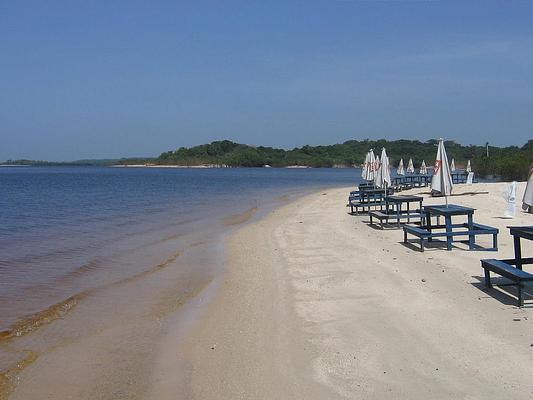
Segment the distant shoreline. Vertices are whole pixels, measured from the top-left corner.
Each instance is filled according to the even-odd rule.
[[[225,165],[208,164],[192,165],[173,165],[151,164],[128,164],[126,165],[119,164],[115,165],[111,165],[110,167],[115,168],[173,168],[186,169],[190,168],[197,169],[208,169],[231,168],[250,168],[248,167],[233,167]],[[257,168],[274,168],[297,169],[305,169],[312,168],[314,167],[307,166],[293,165],[281,167],[273,167],[265,165],[261,167],[254,167]],[[334,166],[329,168],[335,168]]]

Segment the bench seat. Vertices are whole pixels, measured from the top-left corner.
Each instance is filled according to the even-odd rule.
[[[407,235],[410,234],[419,238],[420,240],[421,251],[424,252],[424,240],[430,241],[434,238],[446,238],[458,236],[469,236],[470,244],[473,245],[475,241],[475,236],[480,235],[493,235],[493,247],[485,249],[483,250],[490,250],[497,251],[497,236],[500,231],[496,228],[475,223],[472,226],[472,231],[468,230],[468,224],[453,224],[451,228],[466,228],[467,230],[447,232],[433,232],[437,229],[443,229],[446,227],[442,225],[431,226],[431,231],[429,231],[427,226],[420,226],[404,225],[403,229],[404,231],[404,243],[407,243]]]
[[[484,270],[485,276],[485,286],[489,288],[493,286],[490,277],[490,272],[493,272],[514,282],[518,289],[518,306],[520,307],[524,305],[523,292],[524,282],[533,282],[533,275],[527,272],[513,266],[501,260],[491,259],[481,259],[481,265]]]
[[[384,211],[369,211],[370,223],[372,226],[373,222],[373,218],[378,219],[380,223],[382,230],[384,226],[383,220],[387,225],[391,219],[399,224],[403,220],[417,219],[423,220],[425,214],[423,214],[417,211],[413,211],[408,213],[403,211],[399,216],[396,212],[390,212],[388,213]]]

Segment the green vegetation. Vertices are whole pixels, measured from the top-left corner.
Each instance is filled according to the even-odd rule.
[[[254,147],[225,140],[188,148],[182,147],[176,150],[162,153],[158,158],[147,161],[155,164],[191,166],[204,164],[234,167],[260,167],[267,165],[274,167],[283,167],[293,165],[315,167],[348,167],[361,164],[368,150],[373,148],[377,154],[385,147],[392,164],[396,165],[402,157],[406,163],[409,157],[413,158],[416,168],[424,159],[429,167],[435,160],[437,139],[424,142],[416,140],[398,140],[394,141],[380,140],[352,140],[339,144],[324,146],[305,146],[288,150],[260,146]],[[486,146],[464,146],[452,141],[445,142],[449,160],[454,157],[457,167],[464,167],[470,158],[474,172],[483,177],[490,175],[498,176],[504,179],[526,179],[529,165],[533,160],[533,139],[522,147],[512,146],[504,148],[489,146],[489,156],[488,158]],[[122,160],[121,164],[134,164],[129,160]]]
[[[189,148],[182,147],[174,151],[163,152],[158,158],[126,158],[118,160],[81,160],[70,162],[54,162],[27,160],[8,160],[5,164],[46,166],[77,165],[82,166],[91,165],[95,166],[149,164],[190,166],[205,165],[236,167],[261,167],[268,165],[275,167],[297,166],[320,167],[348,167],[361,165],[368,150],[372,148],[379,155],[382,147],[386,148],[392,165],[396,166],[402,157],[405,164],[411,156],[417,169],[424,159],[429,167],[433,164],[436,153],[437,139],[424,142],[416,140],[398,140],[394,141],[380,140],[350,140],[340,144],[321,146],[305,146],[288,150],[260,146],[256,147],[223,140]],[[449,161],[454,157],[457,168],[464,168],[469,159],[476,174],[481,177],[494,176],[506,180],[527,180],[529,164],[533,162],[533,140],[529,140],[523,147],[511,146],[505,148],[489,146],[489,158],[486,146],[463,145],[450,141],[445,142]]]

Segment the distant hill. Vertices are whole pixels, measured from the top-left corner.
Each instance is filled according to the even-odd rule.
[[[424,142],[416,140],[402,140],[388,141],[383,139],[378,141],[368,140],[350,140],[340,144],[320,146],[305,146],[288,150],[269,147],[244,145],[227,140],[218,141],[189,148],[181,147],[174,151],[168,151],[153,159],[119,160],[122,165],[148,163],[160,165],[174,165],[187,166],[210,165],[234,167],[261,167],[267,165],[274,167],[300,166],[319,167],[346,167],[357,166],[363,163],[366,154],[371,147],[378,154],[384,146],[392,164],[396,165],[402,157],[405,163],[412,156],[416,168],[424,159],[428,166],[433,164],[436,153],[437,139]],[[462,145],[449,140],[445,142],[448,158],[454,158],[458,167],[466,165],[467,160],[471,160],[472,166],[478,176],[495,175],[507,179],[526,179],[529,165],[533,160],[533,139],[521,147],[511,146],[505,148],[489,146],[489,158],[486,146]]]
[[[124,163],[145,163],[150,160],[154,160],[154,158],[123,158],[121,159],[84,159],[72,161],[56,161],[34,160],[24,159],[8,160],[0,164],[1,165],[12,165],[35,166],[109,166]]]

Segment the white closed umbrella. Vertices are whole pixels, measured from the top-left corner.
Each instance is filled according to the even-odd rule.
[[[384,188],[385,190],[391,185],[390,168],[389,160],[386,152],[385,148],[382,148],[381,157],[380,167],[377,173],[376,186],[380,188]]]
[[[456,170],[454,159],[453,157],[450,165],[450,168],[451,172],[455,172]]]
[[[420,169],[419,173],[422,175],[426,175],[427,173],[427,167],[425,163],[425,160],[423,160],[421,166],[420,165]]]
[[[410,158],[408,164],[407,169],[407,173],[413,173],[415,172],[414,165],[412,159],[413,158]]]
[[[380,160],[379,156],[376,155],[375,157],[374,170],[375,171],[374,176],[374,185],[377,185],[378,179],[378,175],[380,167]]]
[[[471,164],[470,160],[468,160],[466,170],[466,172],[470,173],[471,172],[472,172]]]
[[[435,162],[431,186],[432,190],[440,192],[440,193],[445,196],[446,204],[447,206],[448,204],[447,196],[451,195],[453,188],[453,183],[451,175],[443,139],[439,139],[437,154]]]
[[[403,160],[404,159],[401,159],[397,169],[397,175],[405,175]]]
[[[370,154],[370,152],[367,152],[363,165],[361,175],[362,179],[366,179],[366,178],[368,171],[368,166]]]
[[[365,165],[363,168],[363,173],[362,178],[367,181],[372,181],[374,180],[375,172],[375,158],[374,153],[372,148],[367,154],[366,158],[365,159]]]

